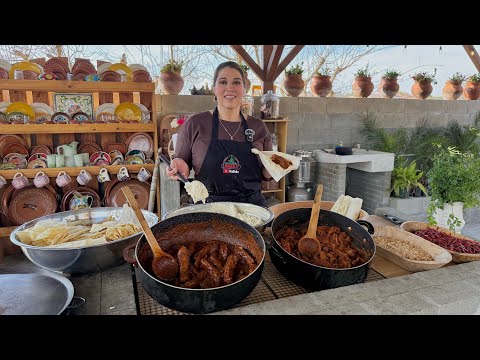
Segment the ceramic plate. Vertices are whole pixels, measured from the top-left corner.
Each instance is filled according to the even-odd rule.
[[[142,150],[145,154],[147,159],[151,158],[154,152],[154,143],[152,138],[148,133],[138,132],[140,133],[135,133],[129,136],[126,141],[127,149],[128,153],[132,150]]]
[[[42,74],[42,70],[38,64],[31,62],[21,62],[13,64],[9,70],[9,77],[14,80],[14,74],[15,70],[30,70],[34,72],[38,75]]]
[[[127,102],[125,102],[120,104],[115,108],[115,112],[114,112],[116,116],[118,121],[135,121],[140,122],[142,118],[142,114],[140,108],[136,105],[133,103]]]
[[[132,72],[138,70],[143,70],[148,72],[148,69],[144,66],[140,64],[130,64],[129,66],[132,71]]]
[[[74,94],[60,93],[54,93],[54,112],[64,112],[70,114],[70,116],[79,111],[86,113],[90,118],[93,118],[94,111],[93,104],[93,95],[90,93],[78,93]]]
[[[104,113],[108,113],[113,115],[115,111],[116,105],[112,103],[106,103],[99,105],[96,112],[97,114]]]
[[[85,143],[81,143],[78,147],[78,153],[88,153],[89,155],[89,157],[93,154],[97,152],[102,151],[101,147],[97,144],[92,142],[83,142]]]
[[[24,102],[16,102],[12,103],[7,107],[6,112],[8,114],[12,112],[19,112],[26,115],[30,116],[31,119],[35,118],[35,112],[32,107]]]
[[[132,179],[124,181],[118,181],[115,185],[111,187],[108,196],[107,206],[122,207],[126,203],[126,199],[123,193],[122,189],[124,186],[128,186],[134,195],[140,208],[144,209],[148,208],[149,195],[150,189],[150,184],[142,182],[137,179]]]
[[[47,168],[47,166],[46,162],[41,159],[34,159],[36,160],[29,161],[27,165],[27,168],[30,169],[43,168]]]
[[[100,75],[105,71],[109,69],[108,68],[113,64],[109,63],[105,63],[97,67],[97,74]]]
[[[9,74],[8,70],[5,69],[0,67],[0,79],[7,79],[9,78]]]
[[[55,113],[54,112],[52,108],[47,104],[38,102],[34,103],[33,103],[30,105],[33,109],[35,113],[35,114],[40,113],[45,113],[51,116]]]
[[[10,102],[0,102],[0,112],[2,112],[6,114],[6,111],[7,107],[12,103]]]
[[[108,70],[115,71],[118,73],[127,75],[127,81],[132,81],[132,72],[131,68],[127,65],[122,63],[117,63],[110,65],[108,68]]]
[[[11,69],[12,65],[8,62],[6,60],[0,59],[0,67],[8,71]]]
[[[17,135],[7,134],[5,135],[0,135],[0,157],[4,158],[6,154],[4,151],[6,146],[11,143],[19,143],[25,146],[27,146],[27,144],[24,139]]]
[[[94,190],[88,187],[84,186],[80,186],[78,187],[72,188],[72,189],[67,192],[66,192],[61,201],[61,210],[64,211],[69,211],[70,209],[70,203],[73,196],[74,191],[77,191],[84,196],[86,195],[90,195],[94,198],[93,202],[92,207],[100,207],[101,205],[101,200],[97,192]]]
[[[46,145],[36,145],[31,148],[31,152],[33,155],[40,154],[38,153],[47,155],[52,153],[50,148]],[[45,155],[45,159],[46,161],[46,157]]]
[[[18,143],[10,143],[4,147],[4,151],[5,155],[12,154],[10,153],[15,153],[28,156],[29,154],[28,149],[25,145]]]
[[[55,213],[57,208],[57,201],[55,193],[49,185],[41,188],[37,188],[32,184],[14,192],[8,205],[8,216],[14,225],[20,225],[31,220],[47,215]]]

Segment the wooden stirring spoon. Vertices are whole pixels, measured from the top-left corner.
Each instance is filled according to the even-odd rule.
[[[306,235],[301,238],[298,243],[298,248],[299,252],[306,256],[312,257],[319,252],[320,248],[320,243],[316,236],[319,216],[321,204],[321,199],[323,191],[323,184],[318,184],[311,213],[308,229]]]
[[[154,256],[152,263],[152,269],[154,273],[160,280],[169,281],[175,279],[176,276],[179,270],[179,266],[177,260],[171,255],[163,251],[160,247],[156,239],[144,217],[133,194],[127,185],[122,187],[122,191],[140,223],[145,236]]]

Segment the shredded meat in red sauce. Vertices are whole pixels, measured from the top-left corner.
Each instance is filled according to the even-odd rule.
[[[228,285],[245,277],[255,270],[263,257],[262,251],[251,234],[238,226],[213,220],[209,222],[186,224],[177,224],[168,230],[154,235],[163,250],[175,257],[179,264],[179,273],[176,279],[170,283],[176,286],[188,288],[210,288]],[[150,275],[155,276],[151,268],[152,256],[150,248],[146,243],[139,252],[139,259],[141,264]]]
[[[299,239],[305,235],[307,231],[307,227],[296,230],[291,228],[285,228],[278,231],[277,240],[285,250],[294,256],[309,263],[325,267],[338,269],[355,267],[363,264],[369,260],[371,256],[370,252],[364,249],[355,247],[352,238],[338,227],[334,226],[317,226],[317,238],[320,242],[321,247],[319,252],[312,257],[306,256],[299,252],[297,247]]]
[[[292,163],[292,162],[276,154],[272,154],[274,155],[271,155],[271,160],[275,163],[279,165],[284,169],[286,169],[293,164]]]

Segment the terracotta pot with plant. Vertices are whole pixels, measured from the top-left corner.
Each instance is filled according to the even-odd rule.
[[[184,84],[184,78],[180,75],[183,66],[183,62],[178,62],[174,60],[170,60],[160,71],[159,83],[161,91],[166,95],[176,95],[180,93],[183,88]]]
[[[467,79],[467,80],[463,93],[466,99],[471,100],[478,100],[480,97],[480,73],[472,75]]]
[[[447,80],[445,85],[442,90],[443,99],[448,100],[456,100],[461,96],[463,91],[462,82],[466,80],[468,78],[467,77],[458,72],[457,72],[453,75]]]
[[[332,84],[330,72],[331,71],[327,68],[323,69],[319,69],[313,76],[311,81],[310,88],[313,95],[320,97],[325,97],[329,95],[332,89]]]
[[[435,67],[433,75],[426,72],[416,73],[412,77],[416,82],[412,85],[411,92],[412,90],[412,95],[419,99],[426,99],[431,94],[433,90],[432,83],[437,84],[435,78],[437,69]]]
[[[302,63],[294,66],[289,69],[285,70],[285,77],[282,83],[283,86],[288,95],[294,97],[298,97],[304,89],[305,82],[302,78],[302,74],[305,70],[300,66],[304,64]]]
[[[352,86],[353,96],[356,98],[367,98],[373,92],[374,86],[371,80],[371,75],[369,72],[368,65],[364,68],[360,68],[355,74],[355,79]]]
[[[250,70],[250,69],[247,65],[241,64],[240,66],[242,69],[244,73],[245,79],[245,93],[246,95],[249,91],[251,87],[251,82],[248,78],[248,70]]]
[[[401,74],[395,70],[386,70],[382,78],[378,88],[379,92],[383,98],[392,98],[396,96],[399,90],[398,78]]]

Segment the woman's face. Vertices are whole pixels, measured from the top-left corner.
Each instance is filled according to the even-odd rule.
[[[214,87],[214,93],[217,98],[218,106],[227,109],[231,109],[240,108],[242,100],[245,90],[241,75],[238,70],[229,67],[225,67],[219,72],[217,80]]]

